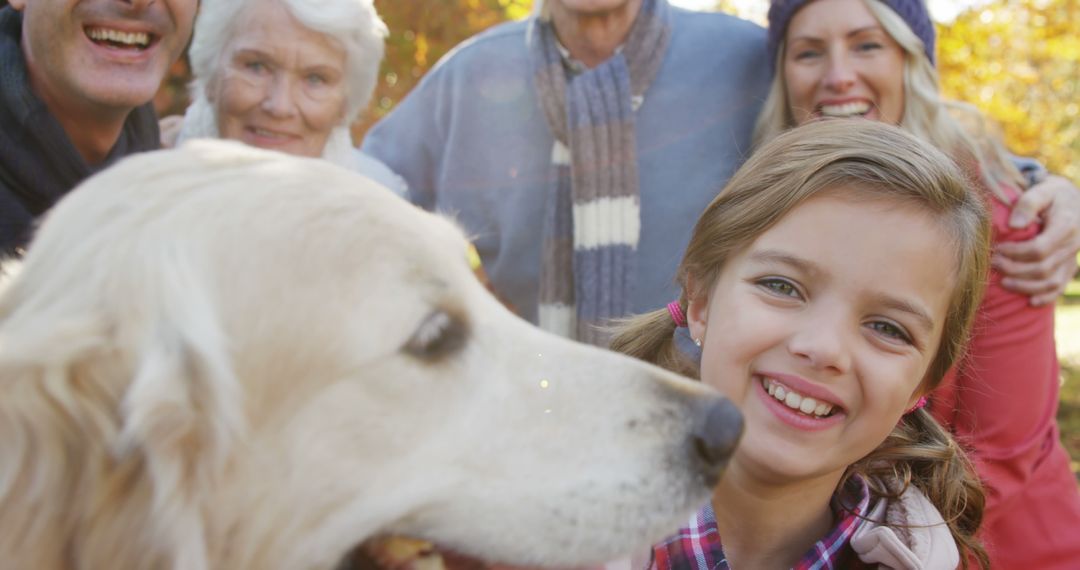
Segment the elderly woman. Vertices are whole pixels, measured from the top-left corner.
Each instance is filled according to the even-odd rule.
[[[250,145],[297,155],[323,158],[367,176],[401,194],[406,190],[404,181],[378,160],[365,155],[353,146],[348,127],[369,100],[376,84],[386,28],[369,0],[331,0],[315,3],[302,0],[203,0],[189,53],[193,72],[192,99],[180,126],[177,143],[189,138],[216,137],[238,140]]]
[[[1013,166],[1001,142],[983,127],[984,119],[972,108],[941,99],[934,61],[934,29],[922,0],[773,0],[769,14],[770,55],[776,71],[771,92],[760,117],[756,137],[766,141],[787,128],[826,117],[857,116],[898,125],[950,153],[983,192],[992,213],[996,262],[973,334],[967,359],[957,368],[955,378],[933,397],[933,413],[971,447],[979,474],[987,486],[988,496],[981,536],[990,551],[992,568],[1076,568],[1080,557],[1076,533],[1080,526],[1080,498],[1055,419],[1059,385],[1058,363],[1055,355],[1053,305],[1031,303],[1029,296],[1009,285],[1007,266],[1000,256],[1003,252],[1052,229],[1053,211],[1044,224],[1013,224],[1021,196],[1035,191]],[[1077,193],[1064,192],[1058,200],[1064,212],[1076,212]],[[1060,257],[1067,260],[1077,251],[1065,241]]]

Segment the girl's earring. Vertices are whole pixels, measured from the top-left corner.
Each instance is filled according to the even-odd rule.
[[[701,339],[697,338],[694,338],[693,341],[696,346],[700,348],[702,346],[702,342]]]

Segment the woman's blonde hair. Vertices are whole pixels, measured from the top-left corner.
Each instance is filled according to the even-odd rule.
[[[923,42],[911,29],[901,16],[879,0],[862,0],[882,27],[904,50],[904,106],[900,127],[948,152],[976,183],[1006,203],[1012,202],[1001,186],[1010,185],[1022,190],[1028,185],[1011,160],[1000,138],[992,130],[989,122],[973,105],[941,99],[939,75],[926,53]],[[754,144],[759,146],[796,124],[787,99],[787,87],[784,74],[786,42],[782,38],[776,56],[774,77],[764,105],[755,125]]]
[[[954,249],[956,263],[951,294],[941,340],[920,389],[924,394],[938,386],[951,366],[961,358],[983,290],[989,262],[990,231],[987,210],[980,194],[971,190],[957,166],[940,151],[897,127],[861,119],[815,121],[781,134],[761,147],[736,173],[719,196],[712,201],[697,222],[675,277],[683,292],[678,301],[685,312],[689,299],[708,294],[731,256],[736,255],[807,199],[828,192],[844,192],[859,200],[877,199],[917,208],[935,219],[951,239],[942,246]],[[978,479],[953,439],[924,411],[908,415],[876,450],[849,468],[849,473],[880,475],[887,470],[891,480],[916,486],[940,509],[965,557],[970,553],[982,562],[986,555],[973,536],[981,519],[984,499]],[[699,377],[698,365],[674,345],[675,324],[665,308],[623,322],[612,341],[613,349],[692,377]],[[887,496],[887,490],[874,489]]]

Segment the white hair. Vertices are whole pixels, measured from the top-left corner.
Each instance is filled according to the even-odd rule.
[[[374,91],[384,53],[384,40],[387,34],[387,27],[374,8],[373,0],[271,0],[279,2],[301,24],[336,41],[344,48],[346,56],[345,75],[346,108],[342,124],[333,129],[322,156],[335,162],[349,163],[352,145],[348,127],[368,103]],[[245,11],[263,9],[267,0],[202,0],[189,53],[193,77],[190,87],[192,103],[186,113],[179,141],[199,137],[219,138],[216,109],[209,101],[208,92],[213,89],[224,67],[229,44],[237,31],[236,27]]]

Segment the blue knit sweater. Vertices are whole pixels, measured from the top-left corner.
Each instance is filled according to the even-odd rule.
[[[525,39],[526,22],[502,24],[467,41],[448,54],[394,110],[368,133],[362,150],[384,162],[407,181],[410,199],[426,209],[434,209],[455,216],[474,240],[492,284],[526,318],[536,323],[543,215],[549,190],[553,139],[535,95]],[[638,269],[631,306],[634,313],[660,308],[677,294],[673,276],[697,217],[749,154],[752,128],[770,81],[763,28],[724,14],[692,12],[672,7],[672,39],[665,61],[647,93],[636,118],[642,224],[638,252]]]

